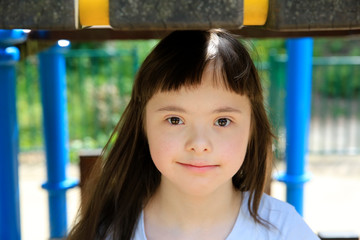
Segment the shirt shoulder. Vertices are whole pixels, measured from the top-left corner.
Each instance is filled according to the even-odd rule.
[[[302,218],[291,205],[267,195],[263,194],[259,207],[258,213],[262,220],[270,224],[266,226],[256,223],[250,215],[248,208],[249,193],[245,192],[244,194],[243,201],[239,215],[232,232],[227,240],[244,239],[243,236],[250,237],[250,239],[286,240],[290,239],[295,240],[319,240],[319,239],[308,226]]]
[[[274,198],[264,193],[260,205],[259,210],[259,214],[262,218],[270,223],[270,230],[276,234],[274,235],[278,235],[278,239],[311,240],[317,240],[319,239],[305,222],[292,205]]]
[[[133,240],[147,240],[145,233],[144,222],[144,212],[142,211],[140,215],[136,224],[134,235],[132,239]]]

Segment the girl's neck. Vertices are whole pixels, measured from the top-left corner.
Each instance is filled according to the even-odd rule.
[[[218,228],[223,230],[226,229],[225,238],[229,234],[236,220],[241,204],[241,192],[234,189],[231,183],[207,195],[189,195],[174,188],[170,188],[163,180],[158,189],[145,208],[145,227],[148,226],[148,230],[158,229],[158,226],[162,226],[166,229],[172,229],[173,232],[185,232],[192,233],[200,231],[198,230],[214,229]]]

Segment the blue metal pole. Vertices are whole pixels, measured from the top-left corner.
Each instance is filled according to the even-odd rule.
[[[0,162],[0,195],[1,193],[0,202],[1,213],[0,216],[0,239],[20,239],[20,227],[19,196],[18,169],[18,161],[17,157],[18,151],[18,128],[16,115],[15,98],[15,63],[19,57],[19,51],[14,47],[9,47],[5,49],[0,49],[0,107],[1,111],[0,124],[1,128],[0,133],[0,151],[1,155]]]
[[[68,138],[66,106],[66,74],[65,61],[63,53],[64,49],[60,45],[56,45],[45,51],[39,54],[40,66],[40,80],[43,110],[43,120],[45,140],[47,171],[47,182],[42,185],[49,193],[49,208],[50,230],[50,238],[53,239],[66,237],[67,232],[67,218],[66,195],[66,190],[76,186],[79,182],[66,178],[66,169],[68,161]]]
[[[18,159],[18,128],[16,112],[16,81],[15,66],[20,57],[20,53],[18,49],[10,46],[26,40],[26,34],[20,30],[0,30],[0,110],[1,108],[0,117],[0,178],[0,239],[15,240],[21,239],[19,196]]]
[[[286,173],[278,179],[286,183],[287,189],[286,197],[288,202],[293,205],[300,214],[303,215],[303,202],[304,184],[310,179],[309,175],[306,171],[306,167],[308,146],[308,137],[311,107],[311,88],[313,40],[310,38],[303,38],[299,39],[291,39],[287,40],[288,61],[287,68],[286,122],[286,162],[287,166]]]

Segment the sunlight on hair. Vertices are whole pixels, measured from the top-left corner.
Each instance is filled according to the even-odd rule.
[[[214,59],[218,52],[219,40],[219,36],[216,34],[211,32],[209,42],[207,50],[207,54],[206,58],[209,59]]]

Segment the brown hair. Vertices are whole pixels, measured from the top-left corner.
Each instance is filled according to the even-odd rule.
[[[272,138],[271,128],[264,107],[262,89],[259,77],[253,62],[246,48],[231,34],[222,30],[210,30],[208,31],[177,31],[170,34],[159,43],[144,61],[139,71],[134,85],[131,99],[112,135],[113,143],[108,142],[103,151],[102,162],[91,193],[90,200],[82,206],[80,219],[70,233],[68,239],[104,239],[108,237],[116,239],[131,239],[140,213],[159,185],[161,175],[155,166],[151,158],[143,124],[146,104],[156,92],[177,90],[184,86],[195,86],[200,84],[203,71],[206,65],[211,62],[216,65],[215,71],[221,73],[227,88],[239,94],[245,94],[250,100],[252,110],[251,123],[252,129],[244,162],[233,178],[233,186],[240,191],[249,191],[250,195],[248,205],[251,216],[257,223],[266,224],[257,213],[264,188],[271,166],[272,154],[271,150]]]

